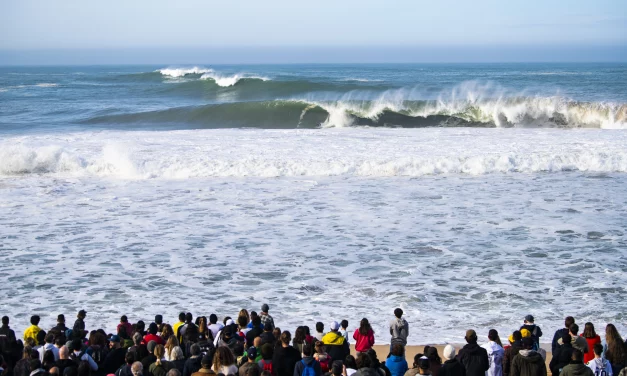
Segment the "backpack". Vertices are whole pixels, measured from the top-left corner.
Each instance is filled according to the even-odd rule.
[[[85,351],[81,351],[77,356],[75,352],[72,352],[69,357],[76,365],[77,367],[79,366],[82,360],[82,358],[86,353]]]
[[[330,368],[331,360],[332,360],[331,357],[327,354],[324,358],[324,360],[320,360],[319,358],[318,362],[320,363],[321,369],[323,373],[329,372]]]
[[[310,365],[307,365],[304,360],[301,360],[301,362],[304,366],[304,367],[302,371],[301,376],[316,376],[315,366],[316,362],[315,360],[312,361]]]
[[[269,371],[273,376],[274,374],[273,369],[273,365],[271,360],[268,362],[262,359],[260,362],[262,367],[263,372],[264,371]]]
[[[103,350],[100,346],[97,346],[93,347],[90,355],[95,362],[99,365],[104,361],[105,357],[105,355]]]

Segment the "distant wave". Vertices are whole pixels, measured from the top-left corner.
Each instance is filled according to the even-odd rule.
[[[0,87],[0,92],[6,92],[10,90],[19,89],[32,88],[36,87],[41,88],[47,88],[58,87],[58,84],[54,83],[37,83],[39,84],[25,85],[17,85],[4,87]]]
[[[188,68],[165,68],[155,71],[158,72],[165,76],[174,77],[183,77],[187,75],[200,75],[208,72],[212,72],[212,69],[197,67]]]
[[[218,86],[225,87],[233,86],[241,80],[254,80],[269,81],[270,79],[266,77],[247,74],[248,73],[243,73],[230,75],[226,75],[220,74],[212,71],[205,73],[201,76],[201,79],[209,79],[214,81]]]

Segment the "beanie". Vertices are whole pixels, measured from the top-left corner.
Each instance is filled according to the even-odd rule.
[[[443,351],[443,358],[447,360],[450,360],[454,358],[456,354],[456,350],[455,347],[449,344],[449,345],[446,346]]]

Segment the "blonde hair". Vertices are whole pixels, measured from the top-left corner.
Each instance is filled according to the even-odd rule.
[[[226,366],[227,367],[231,365],[235,364],[236,360],[232,352],[229,347],[225,346],[218,346],[215,353],[213,361],[213,368],[214,372],[219,373],[222,366]]]
[[[168,359],[172,360],[172,352],[175,347],[179,346],[179,342],[175,335],[171,335],[168,339],[165,346],[165,350],[167,355],[168,355]]]
[[[250,316],[247,310],[245,309],[241,309],[238,315],[238,317],[245,317],[247,322],[247,324],[251,321]]]
[[[165,353],[165,349],[163,345],[159,344],[155,347],[153,354],[157,358],[155,363],[158,365],[161,365],[161,359],[164,357]]]

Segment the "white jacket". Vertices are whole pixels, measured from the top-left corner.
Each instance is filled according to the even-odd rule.
[[[587,366],[594,372],[595,376],[613,376],[612,368],[610,362],[604,358],[595,358],[588,362]]]
[[[485,376],[503,376],[503,367],[502,367],[504,355],[504,349],[499,345],[496,342],[490,341],[482,346],[482,347],[487,350],[490,368],[486,371]]]

